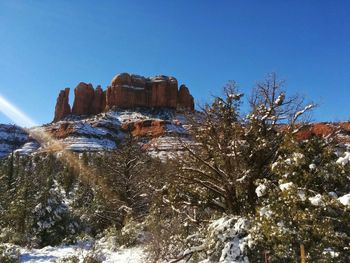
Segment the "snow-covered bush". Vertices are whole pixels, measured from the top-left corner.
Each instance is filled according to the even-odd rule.
[[[249,234],[250,221],[242,217],[226,216],[218,219],[209,224],[206,230],[201,234],[204,238],[203,244],[195,249],[204,251],[207,258],[200,262],[226,262],[245,263],[249,262],[247,254],[249,246],[251,246],[251,238]]]
[[[4,245],[0,245],[0,262],[3,263],[20,263],[20,255],[19,251],[15,246],[8,244],[2,244]]]
[[[58,193],[56,189],[49,189],[40,200],[42,201],[38,203],[33,210],[33,225],[32,230],[33,234],[37,241],[40,246],[53,245],[59,244],[62,240],[66,239],[67,240],[69,236],[74,235],[77,231],[76,225],[71,219],[69,213],[68,208],[63,202],[62,196]]]
[[[145,231],[145,223],[143,222],[139,222],[130,218],[119,232],[116,237],[117,241],[120,246],[123,246],[128,247],[143,244],[146,240],[147,233]]]

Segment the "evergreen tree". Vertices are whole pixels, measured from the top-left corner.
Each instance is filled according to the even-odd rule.
[[[271,257],[271,262],[291,262],[300,255],[300,245],[304,245],[308,262],[347,262],[350,258],[350,252],[348,248],[350,241],[350,222],[349,209],[345,207],[337,200],[337,196],[350,192],[350,177],[336,162],[335,145],[322,139],[316,137],[306,141],[297,141],[291,136],[285,136],[285,143],[281,146],[278,160],[271,165],[272,177],[261,180],[256,192],[261,201],[261,205],[257,210],[257,215],[252,233],[257,244],[253,252],[259,257],[263,251],[270,251]]]

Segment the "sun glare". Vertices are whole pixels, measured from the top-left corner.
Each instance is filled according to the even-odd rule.
[[[10,119],[16,124],[22,127],[30,127],[37,126],[37,125],[34,121],[21,111],[14,105],[6,99],[1,95],[0,96],[0,111]]]
[[[46,152],[60,152],[58,156],[66,165],[79,171],[79,175],[82,180],[86,182],[93,182],[103,188],[105,191],[106,196],[112,197],[113,195],[112,191],[108,187],[108,183],[101,178],[96,178],[93,173],[90,167],[85,166],[81,160],[80,160],[79,156],[65,149],[65,145],[60,141],[55,138],[49,133],[39,127],[31,129],[26,129],[30,136],[39,142],[40,142],[42,150]],[[25,114],[19,109],[10,102],[0,95],[0,111],[13,121],[18,125],[22,127],[31,127],[38,126],[32,119]]]

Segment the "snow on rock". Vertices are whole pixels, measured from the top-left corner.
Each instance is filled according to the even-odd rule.
[[[186,127],[186,119],[183,114],[167,108],[155,109],[136,108],[132,109],[116,109],[93,116],[67,116],[61,121],[55,122],[41,126],[30,128],[29,132],[41,135],[47,135],[63,145],[65,149],[77,152],[111,150],[117,148],[117,142],[122,142],[127,135],[123,125],[130,124],[141,121],[164,121],[164,134],[151,136],[144,139],[145,147],[153,155],[158,156],[163,159],[172,158],[173,151],[181,151],[182,147],[178,137],[188,140],[188,131]],[[23,155],[28,155],[33,153],[40,149],[45,151],[45,147],[40,145],[31,138],[27,132],[19,127],[12,125],[0,125],[0,158],[6,156],[13,151]]]
[[[122,127],[126,124],[130,124],[141,121],[166,121],[164,134],[159,137],[155,136],[144,140],[145,148],[153,155],[166,159],[173,151],[178,149],[180,144],[177,137],[187,137],[188,133],[186,129],[183,125],[183,114],[177,113],[173,110],[169,109],[153,109],[136,108],[132,109],[116,109],[90,117],[84,118],[75,118],[49,124],[44,128],[55,136],[57,136],[58,141],[62,142],[66,149],[77,152],[111,150],[118,146],[116,142],[122,142],[127,135],[126,131]]]
[[[349,163],[350,159],[350,152],[345,152],[344,157],[339,157],[337,161],[336,162],[336,163],[341,165],[344,166]]]
[[[322,195],[320,194],[315,195],[317,196],[311,197],[308,198],[312,205],[316,206],[320,206],[324,204],[323,200],[322,199]]]
[[[145,144],[145,148],[151,156],[160,158],[162,160],[173,159],[184,151],[185,151],[184,146],[185,145],[193,145],[193,141],[192,141],[188,138],[185,137],[180,139],[172,136],[170,135],[165,135],[160,137],[154,138],[147,143]]]
[[[13,151],[20,148],[22,145],[29,141],[29,136],[27,132],[23,129],[15,125],[12,125],[0,124],[0,158],[6,156]]]
[[[76,123],[75,127],[76,131],[76,133],[81,135],[96,136],[96,137],[101,136],[106,136],[108,135],[115,136],[115,133],[106,128],[102,127],[97,127],[99,126],[94,127],[89,123],[84,122],[82,123]]]
[[[39,149],[40,148],[40,144],[38,142],[32,141],[27,143],[26,143],[20,148],[16,150],[15,149],[15,153],[19,153],[21,155],[29,155],[33,153]]]
[[[110,150],[115,148],[116,146],[115,142],[109,139],[90,138],[88,137],[66,137],[62,142],[66,147],[67,150],[70,150],[76,152],[91,151],[95,151]]]
[[[338,198],[338,201],[344,205],[345,206],[350,206],[350,193],[345,195],[344,195]]]

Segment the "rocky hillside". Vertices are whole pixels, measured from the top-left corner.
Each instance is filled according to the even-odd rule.
[[[121,141],[129,134],[143,138],[144,148],[153,154],[161,157],[167,155],[175,149],[180,149],[179,140],[188,140],[188,135],[187,130],[185,113],[166,108],[162,109],[141,108],[125,109],[115,108],[110,111],[87,117],[69,115],[63,120],[37,127],[31,129],[44,131],[62,143],[66,149],[77,152],[92,151],[101,151],[115,148],[117,143]],[[27,132],[19,127],[11,125],[0,125],[0,157],[6,156],[13,150],[21,154],[29,154],[38,150],[42,150],[39,144],[33,140]],[[298,133],[299,139],[306,139],[312,136],[328,136],[334,133],[340,142],[346,144],[350,143],[350,122],[342,122],[340,123],[314,123],[307,126]]]
[[[33,140],[25,130],[15,125],[0,124],[0,158],[6,156],[14,151],[25,154],[33,150],[37,149],[39,145]]]
[[[144,147],[156,154],[164,154],[173,148],[177,143],[178,137],[187,138],[187,132],[184,125],[184,114],[171,109],[132,108],[132,110],[128,109],[116,109],[103,113],[85,118],[81,118],[72,116],[63,120],[46,125],[41,128],[58,140],[62,142],[66,149],[78,152],[107,150],[115,148],[117,143],[123,140],[128,134],[143,138]]]
[[[179,138],[186,140],[188,136],[184,123],[185,119],[184,114],[171,109],[161,109],[136,108],[132,109],[116,109],[103,113],[86,117],[80,117],[71,115],[63,120],[37,127],[34,127],[26,131],[17,126],[5,125],[0,125],[0,157],[4,157],[13,151],[23,154],[30,154],[34,152],[44,150],[39,143],[32,139],[30,135],[31,132],[44,132],[60,142],[67,149],[75,152],[94,151],[100,151],[114,149],[118,143],[130,134],[133,136],[141,137],[144,144],[143,147],[153,154],[161,157],[168,154],[175,148],[179,148]]]

